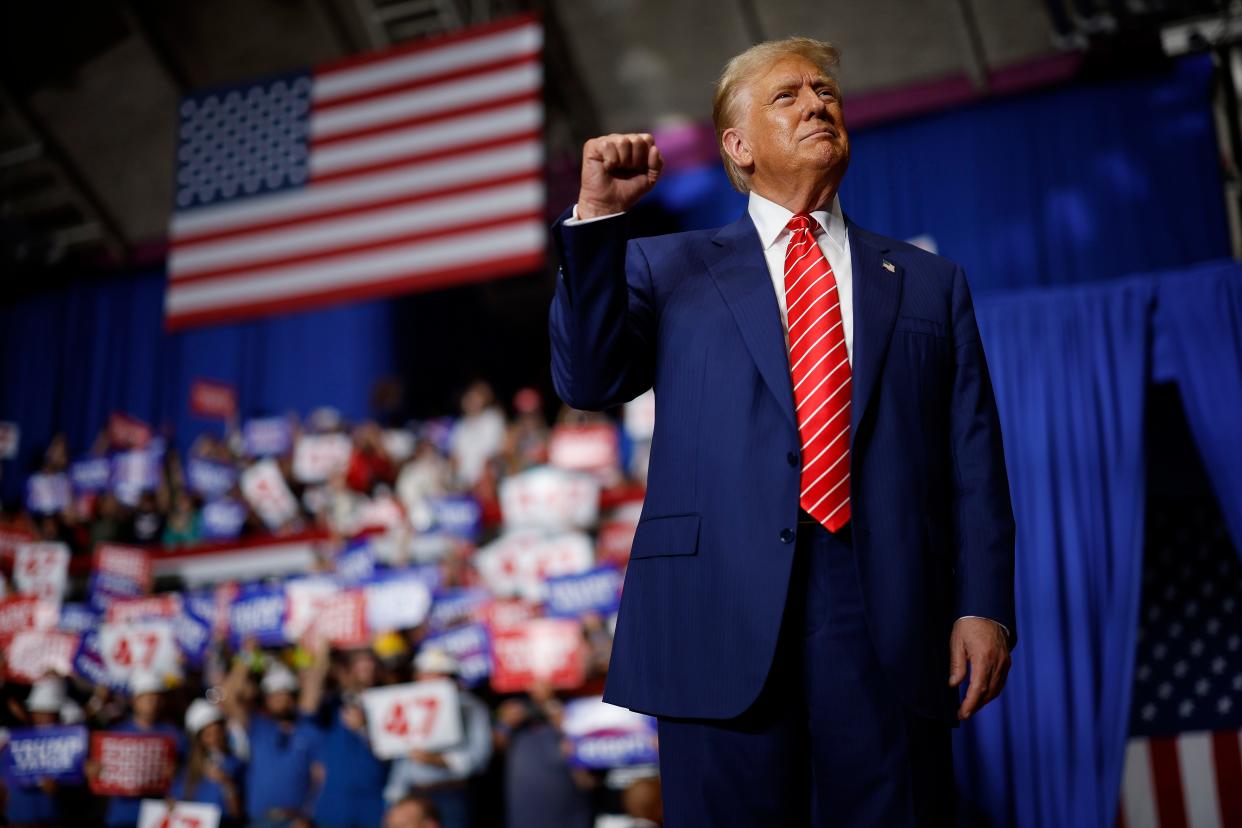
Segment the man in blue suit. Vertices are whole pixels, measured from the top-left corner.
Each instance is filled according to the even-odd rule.
[[[579,201],[553,228],[562,261],[550,315],[553,380],[563,400],[580,409],[608,409],[654,387],[656,412],[646,499],[634,539],[604,699],[657,717],[667,826],[944,825],[952,823],[953,794],[949,731],[1001,692],[1016,639],[1013,593],[1013,520],[995,403],[964,273],[949,260],[860,228],[842,212],[837,193],[850,157],[831,45],[795,37],[758,45],[731,60],[717,85],[714,116],[726,170],[749,199],[747,213],[726,228],[629,240],[625,213],[656,183],[663,163],[650,135],[609,135],[586,142]],[[809,363],[836,365],[818,380]]]

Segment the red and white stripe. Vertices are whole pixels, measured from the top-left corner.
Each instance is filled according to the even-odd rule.
[[[528,272],[543,265],[545,240],[542,129],[542,28],[533,16],[526,15],[464,32],[319,68],[314,73],[310,122],[310,181],[305,187],[177,212],[172,221],[166,313],[170,329]]]
[[[806,215],[797,215],[790,221],[791,235],[786,251],[784,277],[790,345],[790,367],[802,452],[800,505],[833,532],[849,521],[849,446],[851,373],[835,276],[830,265],[814,239],[811,229],[819,226]]]
[[[1172,737],[1133,739],[1128,743],[1117,822],[1118,828],[1225,828],[1242,825],[1242,747],[1239,730],[1185,733]]]

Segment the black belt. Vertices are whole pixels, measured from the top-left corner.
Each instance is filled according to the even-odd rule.
[[[798,527],[819,527],[824,529],[824,531],[828,531],[825,526],[803,509],[799,508]],[[838,538],[847,543],[850,543],[852,539],[852,521],[848,521],[845,525],[841,527],[835,532],[830,532],[834,537]]]

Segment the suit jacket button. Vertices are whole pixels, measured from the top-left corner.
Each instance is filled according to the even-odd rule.
[[[787,544],[793,542],[795,535],[794,531],[788,528],[783,528],[780,533],[780,539],[782,542]]]
[[[787,461],[791,467],[797,467],[798,463],[798,454],[792,451],[787,453]]]

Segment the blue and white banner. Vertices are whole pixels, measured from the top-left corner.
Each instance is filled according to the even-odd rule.
[[[420,649],[439,648],[454,656],[458,661],[460,678],[469,686],[474,687],[486,680],[491,673],[490,642],[486,626],[478,623],[455,627],[448,631],[427,637],[423,642]]]
[[[164,447],[162,439],[154,438],[145,448],[116,453],[112,458],[112,471],[111,486],[113,491],[122,502],[131,505],[136,505],[142,493],[154,490],[159,486],[164,454]]]
[[[366,605],[367,625],[372,632],[391,631],[416,627],[424,621],[431,607],[432,588],[429,584],[425,566],[406,570],[382,570],[363,587]]]
[[[434,496],[427,499],[433,515],[433,531],[438,531],[448,535],[473,542],[477,540],[481,532],[482,524],[482,509],[477,499],[467,494]]]
[[[656,719],[603,702],[601,697],[575,698],[566,703],[562,727],[573,748],[568,760],[572,766],[593,769],[605,769],[658,763]]]
[[[187,603],[183,602],[182,610],[173,620],[174,635],[178,646],[187,663],[193,668],[197,669],[201,666],[211,642],[212,626],[210,622],[200,617],[190,610]]]
[[[10,738],[4,753],[4,777],[8,782],[24,787],[33,787],[45,778],[66,783],[79,783],[84,781],[84,765],[89,745],[88,729],[80,725],[24,729],[11,731]]]
[[[30,476],[27,481],[26,506],[32,513],[43,515],[59,513],[70,504],[72,494],[69,478],[63,474],[46,474],[38,473]]]
[[[243,430],[244,452],[251,457],[267,457],[287,454],[292,449],[292,433],[289,422],[281,416],[248,420],[244,425]]]
[[[61,605],[58,628],[67,632],[83,633],[96,627],[101,622],[100,613],[86,603],[69,602]]]
[[[605,616],[617,610],[619,606],[622,578],[621,571],[606,565],[580,574],[555,577],[547,579],[546,606],[547,615],[554,617],[580,617],[589,612],[595,612]]]
[[[106,457],[91,457],[71,463],[69,471],[73,487],[79,492],[100,492],[108,489],[111,481],[112,465],[110,458]]]
[[[229,607],[229,627],[231,640],[236,647],[244,639],[253,637],[261,646],[274,646],[286,643],[284,628],[286,597],[283,585],[257,585],[243,586]]]
[[[189,488],[206,499],[211,500],[228,494],[238,482],[238,475],[235,468],[227,464],[192,456],[188,460],[186,466],[186,475]]]
[[[479,587],[446,589],[435,593],[428,623],[430,630],[434,632],[444,631],[460,623],[480,619],[483,609],[492,598],[491,594],[487,589]]]
[[[73,660],[73,669],[75,674],[85,679],[92,684],[106,687],[115,692],[123,692],[127,690],[125,681],[111,673],[103,657],[98,629],[90,629],[81,635],[78,648]]]
[[[202,531],[204,539],[217,540],[230,540],[239,536],[246,520],[247,507],[239,501],[225,497],[205,503],[201,511]]]
[[[336,555],[334,565],[336,575],[338,580],[347,585],[355,585],[371,580],[376,572],[376,558],[375,551],[369,539],[361,538],[351,542]]]

